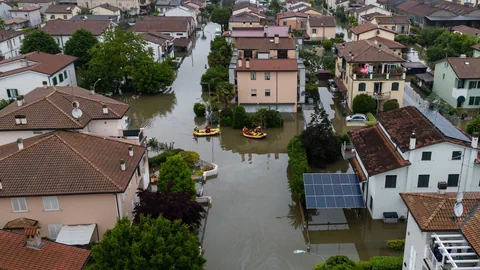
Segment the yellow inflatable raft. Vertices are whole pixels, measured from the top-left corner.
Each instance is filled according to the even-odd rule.
[[[193,134],[195,136],[211,136],[216,135],[220,133],[220,129],[218,128],[212,128],[209,133],[206,133],[204,129],[201,129],[195,132],[194,130]]]

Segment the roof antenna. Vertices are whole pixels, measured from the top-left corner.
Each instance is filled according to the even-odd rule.
[[[452,217],[452,221],[456,221],[459,216],[460,218],[463,214],[463,212],[464,208],[462,203],[464,194],[460,190],[461,184],[462,174],[464,163],[465,148],[464,147],[463,152],[461,157],[462,161],[461,168],[459,176],[458,186],[456,200],[454,207],[454,217]]]

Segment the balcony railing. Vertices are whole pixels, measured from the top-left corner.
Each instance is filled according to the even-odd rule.
[[[381,100],[386,100],[390,99],[391,93],[390,91],[386,92],[380,92],[382,93],[374,92],[367,92],[368,95],[371,96],[376,99]]]
[[[431,270],[438,270],[442,269],[443,264],[442,261],[438,261],[435,255],[431,249],[427,245],[425,252],[425,260],[429,265]]]
[[[358,73],[352,73],[351,76],[353,80],[404,80],[406,75],[405,73],[400,74],[380,73],[379,74],[373,73],[366,74]]]

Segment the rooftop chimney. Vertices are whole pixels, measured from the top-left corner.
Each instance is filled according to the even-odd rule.
[[[47,85],[48,85],[47,81],[43,81],[42,84],[44,89],[47,89]]]
[[[410,150],[414,150],[416,146],[416,136],[415,132],[413,132],[410,138],[410,142],[409,147]]]
[[[108,114],[109,110],[108,112],[108,107],[105,103],[103,106],[103,114]]]
[[[438,194],[446,194],[447,188],[447,182],[443,181],[440,182],[439,181],[437,185],[438,189]]]
[[[246,59],[245,61],[245,65],[246,69],[249,69],[250,67],[250,59]]]
[[[17,104],[20,108],[24,103],[24,99],[23,95],[20,95],[16,97],[17,103]]]
[[[478,132],[474,132],[472,136],[471,147],[475,149],[477,149],[478,145],[479,132],[478,134]]]
[[[4,189],[3,188],[1,181],[0,179],[0,190]]]
[[[279,44],[279,35],[277,34],[275,34],[274,38],[274,42],[275,44]]]
[[[134,146],[130,145],[128,147],[129,156],[132,157],[134,156],[133,147]]]
[[[24,147],[23,140],[22,138],[18,138],[17,141],[18,150],[22,150]]]
[[[124,171],[126,170],[126,166],[125,161],[122,157],[122,159],[120,159],[121,170]]]
[[[43,245],[42,240],[41,242],[40,232],[36,226],[32,226],[30,227],[25,227],[24,230],[24,234],[26,241],[26,247],[36,249],[40,249]]]
[[[240,58],[237,62],[237,65],[240,69],[242,66],[242,61]]]

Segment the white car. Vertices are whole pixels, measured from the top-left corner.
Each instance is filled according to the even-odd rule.
[[[358,114],[354,114],[346,117],[346,121],[349,122],[363,122],[367,121],[367,118],[365,114],[364,114],[356,113]]]

